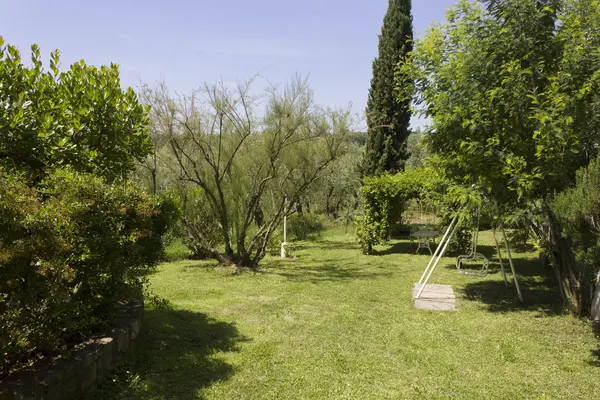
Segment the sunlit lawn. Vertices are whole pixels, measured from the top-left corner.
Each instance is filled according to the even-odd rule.
[[[505,288],[495,258],[491,264],[492,272],[487,278],[464,276],[455,271],[452,258],[445,258],[430,282],[452,284],[458,296],[456,312],[433,312],[414,310],[410,291],[429,260],[429,255],[414,255],[414,248],[406,241],[396,241],[378,248],[380,255],[362,256],[352,235],[339,230],[329,232],[321,241],[303,243],[295,253],[298,259],[283,261],[273,257],[264,261],[262,273],[231,276],[231,269],[215,267],[213,262],[181,261],[162,264],[150,278],[153,292],[171,304],[165,307],[148,304],[135,360],[101,388],[98,398],[155,399],[323,399],[540,398],[589,399],[600,394],[600,364],[599,343],[588,323],[557,312],[552,274],[543,270],[533,253],[516,254],[526,305],[519,305],[514,287]],[[494,250],[488,246],[482,251],[491,256]],[[491,237],[485,232],[480,239],[489,242]]]

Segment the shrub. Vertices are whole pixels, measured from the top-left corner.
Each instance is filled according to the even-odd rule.
[[[267,248],[268,250],[268,254],[272,256],[279,256],[280,254],[281,249],[281,245],[283,241],[283,231],[282,228],[280,232],[279,230],[270,236]]]
[[[524,252],[529,249],[527,245],[530,236],[529,233],[529,229],[526,227],[522,227],[518,226],[513,229],[508,230],[506,232],[509,245],[511,245],[513,251],[520,252]]]
[[[203,190],[198,187],[186,187],[173,187],[166,193],[179,204],[182,212],[182,218],[174,226],[174,236],[181,238],[182,243],[188,248],[191,253],[191,257],[195,259],[208,259],[214,256],[210,249],[218,248],[224,243],[221,229]]]
[[[0,360],[0,374],[5,374],[11,366],[38,355],[47,355],[63,350],[79,338],[112,319],[120,301],[141,295],[141,274],[158,261],[162,255],[162,237],[177,212],[173,203],[143,193],[127,182],[109,185],[97,176],[61,170],[53,173],[43,181],[38,189],[30,188],[21,179],[0,174],[0,324],[0,346],[3,350]]]
[[[393,175],[385,174],[379,177],[370,178],[365,178],[363,186],[361,188],[361,198],[362,214],[356,220],[358,239],[364,254],[371,254],[373,245],[377,244],[389,237],[393,224],[398,221],[402,213],[404,206],[404,202],[400,194],[400,189],[397,180]]]
[[[287,224],[288,237],[292,239],[292,241],[311,240],[319,237],[325,228],[322,218],[318,215],[310,213],[304,213],[302,214],[298,214],[288,217]]]
[[[0,35],[0,147],[1,151],[0,166],[6,171],[18,171],[25,174],[28,180],[37,184],[45,174],[58,167],[69,166],[77,171],[92,172],[110,179],[122,178],[132,171],[136,162],[150,153],[152,144],[148,136],[147,108],[140,104],[133,89],[123,90],[120,82],[118,65],[96,67],[88,65],[82,60],[73,64],[67,69],[60,68],[59,51],[53,52],[49,58],[50,66],[48,70],[43,67],[39,48],[36,44],[31,47],[31,57],[22,57],[16,47],[5,43]]]

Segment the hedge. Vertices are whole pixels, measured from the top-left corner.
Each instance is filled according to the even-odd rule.
[[[0,375],[6,375],[10,369],[41,356],[51,355],[65,350],[112,318],[119,302],[141,294],[142,273],[159,260],[162,252],[162,236],[175,216],[176,209],[171,202],[153,197],[137,189],[129,182],[108,184],[100,177],[60,170],[53,173],[36,188],[28,187],[23,180],[0,172],[0,327]]]

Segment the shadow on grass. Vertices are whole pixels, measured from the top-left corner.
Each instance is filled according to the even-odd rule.
[[[476,280],[465,285],[463,292],[466,299],[480,302],[486,305],[488,310],[494,312],[537,311],[547,315],[563,314],[562,302],[555,277],[551,270],[543,269],[538,259],[514,259],[515,267],[524,301],[520,303],[512,278],[509,265],[505,265],[509,287],[507,288],[502,280]],[[500,273],[499,264],[493,262],[490,266],[490,273]]]
[[[214,382],[228,379],[235,372],[233,368],[219,357],[219,353],[238,351],[238,343],[250,340],[241,336],[234,325],[214,320],[205,314],[173,309],[169,306],[146,311],[141,333],[136,342],[135,360],[101,385],[95,399],[141,399],[150,398],[173,399],[192,399],[199,398],[202,389],[208,387]]]
[[[393,244],[385,249],[383,250],[375,250],[372,255],[379,256],[398,254],[405,254],[416,255],[417,246],[417,242],[413,243],[409,241],[402,241]],[[418,254],[423,255],[430,255],[429,251],[425,248],[421,248]],[[431,247],[433,252],[435,251],[435,247],[432,243]]]
[[[260,271],[259,273],[269,275],[277,275],[294,281],[318,283],[327,282],[335,282],[357,280],[366,280],[392,276],[392,272],[375,272],[353,267],[341,266],[334,264],[327,264],[315,266],[307,266],[300,263],[287,263],[283,264],[277,263],[275,268],[268,268]]]
[[[305,250],[309,249],[316,250],[327,250],[331,249],[342,250],[360,250],[360,247],[358,243],[343,242],[339,241],[323,240],[312,242],[305,241],[300,243],[296,245],[296,250]]]

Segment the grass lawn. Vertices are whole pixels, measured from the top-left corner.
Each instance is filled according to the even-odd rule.
[[[417,399],[446,398],[479,399],[488,398],[589,399],[600,394],[600,345],[588,323],[558,312],[553,274],[543,270],[533,253],[515,253],[526,305],[520,306],[514,287],[505,289],[495,256],[491,262],[491,273],[485,279],[458,274],[450,257],[442,260],[430,283],[452,284],[457,295],[457,312],[416,311],[410,291],[429,261],[429,255],[414,255],[415,247],[402,240],[378,247],[378,255],[362,256],[353,236],[340,229],[328,232],[320,241],[302,243],[294,260],[265,259],[261,273],[232,276],[229,268],[215,267],[213,262],[181,261],[162,264],[150,277],[153,293],[169,301],[168,305],[148,301],[142,333],[138,340],[135,362],[124,368],[98,391],[98,399]],[[479,240],[491,244],[490,234],[484,231]],[[494,249],[488,245],[480,250],[492,257]]]

